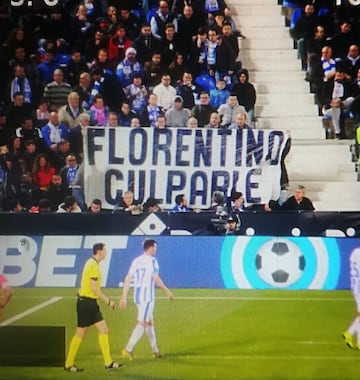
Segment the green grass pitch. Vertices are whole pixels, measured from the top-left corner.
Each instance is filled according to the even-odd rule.
[[[358,379],[360,371],[360,351],[348,349],[340,337],[355,316],[355,306],[350,291],[290,291],[270,290],[266,291],[242,290],[174,289],[175,300],[169,302],[159,291],[155,312],[156,328],[159,348],[167,356],[163,359],[153,360],[148,342],[145,335],[135,349],[135,360],[130,362],[122,369],[105,372],[97,341],[96,328],[91,328],[80,349],[76,362],[78,366],[86,368],[82,373],[67,373],[61,368],[15,367],[0,367],[0,379],[75,379],[180,380],[208,380],[212,379],[229,380],[241,379],[296,380],[333,380]],[[11,325],[48,326],[66,325],[66,347],[73,335],[76,321],[75,306],[76,289],[33,289],[15,288],[13,298],[4,312],[2,323],[56,296],[61,296],[60,300],[12,322]],[[114,360],[122,361],[120,354],[129,337],[136,319],[136,309],[130,299],[128,309],[111,311],[106,305],[100,304],[110,329],[110,345]],[[119,289],[105,289],[105,293],[118,302]]]

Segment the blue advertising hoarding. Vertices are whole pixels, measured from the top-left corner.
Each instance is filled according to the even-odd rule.
[[[157,258],[159,262],[161,275],[169,286],[175,288],[199,288],[266,289],[272,288],[289,289],[349,289],[349,271],[348,258],[353,249],[359,247],[359,239],[325,238],[315,237],[233,236],[219,237],[157,236],[158,246]],[[143,236],[75,235],[50,235],[40,236],[12,235],[2,237],[0,241],[0,272],[5,275],[13,286],[26,287],[79,287],[81,272],[84,262],[92,255],[92,244],[101,241],[106,243],[108,252],[107,259],[101,264],[104,275],[103,287],[120,287],[131,262],[142,250]]]

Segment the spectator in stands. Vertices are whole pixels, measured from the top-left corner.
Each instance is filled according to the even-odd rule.
[[[331,81],[335,77],[336,69],[336,63],[334,59],[332,59],[332,50],[329,46],[325,46],[322,50],[321,54],[321,62],[323,73],[323,80],[324,82]]]
[[[164,112],[162,108],[158,105],[158,100],[157,95],[153,93],[149,97],[147,106],[141,111],[140,116],[140,125],[143,127],[151,127],[155,128],[158,117],[159,116],[164,114]]]
[[[133,43],[133,47],[137,52],[137,58],[139,62],[143,65],[147,62],[151,62],[151,57],[154,51],[160,51],[160,41],[153,36],[151,32],[151,25],[144,23],[141,27],[141,31],[139,36],[134,39]]]
[[[174,60],[177,52],[181,51],[181,43],[179,37],[175,31],[175,26],[171,23],[165,25],[165,37],[161,40],[160,44],[160,48],[162,53],[162,61],[167,68]]]
[[[154,87],[153,92],[157,97],[158,99],[158,105],[163,108],[164,111],[168,110],[171,106],[174,98],[176,94],[176,90],[171,84],[171,78],[169,74],[164,72],[161,76],[161,83]]]
[[[134,73],[132,76],[132,83],[125,88],[125,93],[132,110],[138,114],[142,112],[146,106],[148,94],[148,91],[146,87],[142,82],[142,75],[139,73]]]
[[[81,211],[80,207],[78,205],[75,197],[70,195],[65,198],[64,202],[59,205],[57,211],[57,213],[80,213]]]
[[[238,37],[238,33],[233,32],[231,24],[228,22],[224,21],[222,25],[221,30],[219,34],[223,34],[223,39],[228,42],[229,45],[232,49],[235,56],[235,60],[238,57],[240,49],[239,48]],[[241,68],[240,66],[239,69]]]
[[[231,89],[231,93],[236,94],[239,105],[244,107],[247,113],[247,119],[250,125],[252,124],[254,117],[254,111],[256,100],[256,91],[254,86],[249,80],[249,73],[247,69],[241,69],[237,75],[238,79],[238,83],[234,83]]]
[[[187,69],[184,61],[184,57],[182,53],[177,52],[175,56],[175,59],[170,64],[168,68],[169,74],[171,78],[171,85],[175,87],[181,83],[184,74]]]
[[[40,84],[43,88],[49,83],[53,80],[54,75],[54,71],[60,67],[58,63],[54,58],[54,51],[52,50],[47,50],[44,55],[44,59],[38,66]]]
[[[217,31],[213,28],[208,29],[208,38],[206,42],[207,43],[206,48],[207,73],[214,78],[215,74],[216,54],[216,49],[218,45],[218,35]]]
[[[195,117],[197,119],[199,127],[203,127],[208,124],[209,124],[210,120],[210,115],[215,112],[216,112],[217,109],[210,104],[210,98],[209,94],[205,91],[200,92],[200,104],[193,107],[191,111],[191,116]]]
[[[55,167],[57,174],[60,170],[60,169],[66,165],[66,158],[67,156],[70,152],[70,142],[67,140],[63,140],[58,143],[58,150],[53,152],[52,153],[51,157],[50,157],[54,167]]]
[[[15,134],[21,141],[21,150],[23,151],[25,146],[25,142],[29,140],[33,140],[35,142],[36,146],[38,152],[46,152],[46,146],[40,129],[34,126],[33,120],[31,116],[25,116],[22,123],[21,127],[16,129]]]
[[[24,99],[24,103],[32,104],[32,88],[29,79],[25,75],[25,67],[21,64],[16,64],[14,67],[14,79],[10,83],[10,100],[12,103],[14,99],[14,95],[19,93],[23,95]]]
[[[48,102],[44,99],[41,99],[35,112],[36,114],[36,126],[38,127],[42,127],[47,124],[48,120],[49,122],[50,115]]]
[[[185,194],[177,194],[175,198],[175,205],[172,209],[173,212],[190,212],[190,210],[187,205],[188,203]]]
[[[107,120],[108,108],[105,106],[103,97],[99,94],[95,96],[94,104],[90,107],[90,115],[91,119],[95,124],[96,125],[102,126],[106,125]]]
[[[80,3],[76,11],[75,18],[72,24],[75,36],[75,41],[76,45],[80,46],[84,46],[87,40],[90,38],[94,31],[94,25],[89,14],[88,14],[86,6]]]
[[[111,61],[110,61],[107,49],[104,48],[99,50],[95,59],[90,65],[90,71],[92,72],[95,70],[101,70],[102,74],[112,76],[114,72],[116,65],[116,64],[115,60]]]
[[[314,4],[310,3],[307,3],[301,16],[296,22],[294,28],[290,30],[290,34],[297,42],[298,54],[298,58],[301,59],[302,67],[304,71],[306,70],[307,58],[306,45],[308,40],[312,39],[314,29],[317,23],[317,16],[316,16]]]
[[[143,208],[144,212],[160,212],[161,210],[160,206],[159,205],[159,201],[156,199],[152,197],[149,197],[143,205]]]
[[[21,178],[22,172],[17,160],[12,153],[7,153],[0,156],[0,165],[3,172],[4,177],[2,189],[2,206],[4,210],[9,210],[10,203],[12,199],[18,199],[20,194],[20,190]]]
[[[13,68],[18,64],[23,66],[25,70],[25,76],[30,82],[31,88],[32,90],[33,100],[38,100],[37,98],[39,90],[39,73],[37,65],[35,59],[25,52],[25,48],[21,46],[17,46],[15,50],[14,58],[9,62],[11,67]],[[3,75],[7,77],[6,72],[3,72]]]
[[[121,126],[125,127],[129,127],[133,118],[137,117],[137,116],[136,112],[132,111],[129,103],[127,102],[122,102],[120,106],[120,111],[118,114],[118,125]]]
[[[71,129],[75,127],[79,124],[80,115],[85,111],[80,104],[80,97],[77,92],[73,91],[68,94],[67,99],[67,103],[60,108],[58,113],[59,117],[60,123],[66,125]]]
[[[15,129],[19,127],[23,121],[25,117],[32,116],[33,112],[32,106],[28,103],[24,103],[24,96],[20,93],[15,93],[14,96],[13,101],[9,107],[7,111],[7,122],[9,129],[9,135],[14,134]]]
[[[139,118],[135,117],[133,119],[132,117],[130,124],[130,128],[139,128],[141,127]]]
[[[102,30],[96,30],[93,36],[86,42],[85,47],[85,55],[87,63],[93,62],[96,59],[98,51],[101,49],[107,49],[108,42],[108,38]]]
[[[80,75],[78,83],[73,87],[73,91],[79,94],[79,105],[84,109],[89,109],[90,107],[90,100],[92,87],[91,84],[91,77],[89,73],[87,72],[82,72]]]
[[[183,80],[181,84],[176,87],[176,92],[183,100],[183,105],[185,108],[192,109],[199,101],[200,94],[202,90],[203,89],[199,86],[193,83],[193,77],[191,73],[189,72],[185,72],[183,76]]]
[[[178,31],[177,33],[179,37],[179,41],[181,46],[181,51],[184,56],[188,56],[193,39],[194,36],[196,36],[200,24],[197,18],[194,14],[192,5],[188,4],[185,3],[182,13],[177,19],[178,21]]]
[[[238,101],[237,96],[235,93],[231,93],[226,104],[221,105],[218,109],[218,112],[221,119],[221,126],[225,128],[227,128],[232,124],[236,123],[236,118],[238,114],[242,112],[246,112],[246,109],[241,105],[239,105]]]
[[[69,138],[70,144],[70,150],[75,154],[78,161],[81,162],[83,159],[83,152],[84,154],[83,145],[83,132],[84,134],[86,129],[90,124],[90,116],[85,112],[84,112],[79,115],[79,123],[76,127],[71,129]]]
[[[311,70],[310,57],[314,55],[318,57],[320,60],[322,50],[325,45],[326,47],[327,41],[325,37],[325,31],[324,27],[320,25],[316,25],[313,37],[307,41],[306,51],[307,53],[307,64],[305,80],[309,80],[309,78]]]
[[[210,104],[216,108],[218,109],[222,104],[226,104],[229,96],[230,95],[230,91],[226,88],[226,81],[224,78],[220,77],[216,82],[216,89],[214,89],[210,91]]]
[[[122,87],[117,81],[114,75],[109,75],[104,73],[102,69],[98,68],[91,71],[91,73],[93,80],[93,84],[89,101],[89,104],[92,105],[97,94],[101,94],[104,100],[105,105],[109,108],[110,111],[117,111],[120,103],[126,100],[125,94]]]
[[[219,35],[217,39],[216,53],[216,57],[215,64],[213,68],[215,75],[216,80],[221,77],[227,79],[227,83],[229,86],[236,81],[235,70],[237,66],[236,60],[236,56],[231,46],[228,42],[223,35]]]
[[[151,57],[151,62],[146,62],[144,66],[144,83],[149,90],[151,92],[154,88],[156,86],[160,83],[163,72],[164,74],[165,68],[162,62],[162,57],[160,52],[156,51],[154,51]]]
[[[137,52],[132,46],[126,50],[125,55],[125,59],[118,64],[116,71],[116,75],[120,84],[125,87],[131,84],[131,79],[134,74],[138,74],[143,75],[143,68],[140,62],[136,58]]]
[[[151,27],[151,31],[153,35],[156,39],[161,40],[165,38],[165,26],[170,23],[174,24],[175,32],[177,32],[177,20],[174,14],[170,12],[168,2],[164,0],[160,0],[159,3],[158,8],[155,15],[151,17],[150,23]]]
[[[357,76],[358,71],[360,67],[360,61],[359,46],[357,45],[351,45],[349,48],[346,58],[342,59],[339,63],[346,74],[347,79],[351,79],[353,82]]]
[[[236,122],[230,125],[229,128],[232,129],[241,130],[248,129],[252,129],[252,128],[247,122],[247,113],[245,112],[240,112],[240,113],[236,115]]]
[[[79,169],[80,165],[78,164],[76,156],[72,153],[71,153],[67,155],[66,160],[66,165],[61,169],[59,173],[62,179],[62,183],[63,187],[67,189],[71,189],[74,180],[77,172]]]
[[[125,6],[121,6],[119,10],[120,15],[119,16],[119,23],[123,25],[126,29],[129,39],[133,41],[139,34],[140,30],[140,20],[138,16],[133,12],[132,12]]]
[[[190,50],[188,61],[189,68],[191,73],[193,73],[195,77],[201,74],[208,73],[208,66],[207,57],[209,41],[207,37],[208,37],[208,30],[204,27],[199,27],[197,35],[193,41]]]
[[[57,110],[50,113],[49,121],[41,130],[46,146],[53,151],[58,151],[58,145],[61,140],[69,140],[69,128],[59,122],[59,116]]]
[[[344,19],[341,20],[339,25],[340,29],[333,37],[331,40],[331,47],[333,52],[333,56],[336,61],[340,60],[345,58],[351,45],[358,44],[356,35],[349,20]]]
[[[125,191],[122,197],[117,203],[114,208],[114,212],[123,212],[134,215],[138,214],[141,212],[142,208],[141,204],[138,204],[138,202],[134,200],[134,193],[131,191]]]
[[[166,119],[165,115],[162,114],[158,116],[156,120],[156,125],[155,127],[159,129],[164,129],[168,127],[166,124]]]
[[[219,112],[212,112],[210,116],[209,123],[204,126],[206,128],[213,128],[217,129],[222,128],[224,127],[221,125],[221,119],[219,114],[217,113]]]
[[[55,173],[52,177],[50,185],[46,195],[47,199],[51,202],[53,212],[57,210],[59,205],[64,202],[65,198],[70,195],[71,195],[71,191],[68,187],[64,186],[62,176],[59,174]]]
[[[117,25],[115,34],[109,39],[108,48],[108,58],[112,63],[112,67],[116,67],[117,64],[125,58],[125,52],[128,48],[132,46],[132,42],[130,38],[128,38],[125,26],[121,24]]]
[[[290,197],[285,201],[281,207],[282,210],[297,211],[311,211],[315,210],[314,206],[309,198],[305,197],[305,187],[301,185],[299,185],[295,188],[294,195]]]
[[[33,179],[33,183],[39,187],[39,193],[37,197],[37,202],[42,198],[46,197],[46,194],[51,182],[52,177],[55,173],[55,168],[51,166],[48,156],[44,154],[39,154],[34,161],[32,172]]]
[[[66,74],[67,82],[73,87],[79,83],[79,81],[81,74],[88,71],[88,67],[86,63],[83,59],[81,53],[81,49],[79,48],[74,48],[72,51],[70,60],[66,67]]]
[[[37,156],[39,153],[36,149],[36,145],[34,141],[32,140],[27,140],[24,145],[25,145],[25,149],[23,153],[22,153],[20,157],[24,161],[25,171],[31,173],[33,166],[34,161]],[[19,137],[17,139],[20,141]]]
[[[92,213],[98,213],[102,211],[102,203],[100,199],[96,198],[94,199],[93,199],[88,209],[89,212]]]
[[[241,213],[245,211],[244,197],[242,193],[242,192],[233,191],[231,195],[231,214],[237,214]]]
[[[118,120],[118,116],[116,112],[110,111],[108,114],[106,125],[108,127],[116,127],[120,125],[119,121]]]
[[[71,93],[71,87],[69,83],[64,82],[64,75],[62,69],[56,69],[54,72],[53,81],[46,85],[44,89],[43,97],[49,104],[50,110],[59,110],[60,107],[64,106],[67,102],[68,95]]]
[[[198,128],[198,122],[196,118],[194,117],[189,117],[188,121],[187,122],[187,128]]]
[[[188,108],[184,108],[183,105],[183,100],[181,96],[177,95],[176,95],[173,102],[173,106],[169,109],[167,110],[165,114],[166,120],[166,124],[170,127],[186,128],[187,121],[190,116],[190,111]]]
[[[214,211],[218,216],[223,216],[227,215],[227,211],[225,205],[225,199],[223,191],[215,190],[212,194],[210,211]]]
[[[354,101],[356,94],[356,90],[351,80],[346,79],[345,72],[339,67],[336,72],[334,79],[334,82],[327,82],[327,85],[325,89],[325,99],[328,105],[324,108],[328,108],[324,110],[324,116],[329,115],[331,116],[335,132],[337,138],[345,138],[345,133],[341,121],[341,115],[344,115],[348,110],[349,112],[351,106]]]

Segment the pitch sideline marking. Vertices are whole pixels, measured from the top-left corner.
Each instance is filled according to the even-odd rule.
[[[297,356],[293,355],[289,356],[284,356],[278,357],[280,356],[266,355],[262,356],[258,355],[226,355],[222,356],[216,355],[179,355],[174,355],[177,357],[184,358],[188,360],[195,359],[193,360],[197,359],[210,360],[208,359],[217,360],[275,360],[279,361],[286,360],[305,360],[320,361],[325,360],[327,361],[331,359],[336,360],[347,360],[351,361],[354,360],[358,361],[360,357],[356,356]]]
[[[0,323],[0,326],[6,326],[35,312],[56,302],[57,302],[63,298],[64,297],[54,297],[50,299],[25,311],[10,318]]]

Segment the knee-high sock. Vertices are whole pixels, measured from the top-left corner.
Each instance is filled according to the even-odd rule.
[[[127,345],[126,348],[127,351],[132,352],[134,347],[140,339],[142,336],[144,332],[144,325],[143,327],[140,323],[138,324],[137,324],[132,333],[129,340]]]
[[[348,329],[348,332],[352,335],[358,334],[357,335],[358,343],[359,345],[360,335],[360,318],[358,317],[356,317],[351,324]]]
[[[70,367],[73,365],[74,365],[75,358],[82,342],[82,338],[76,335],[74,335],[71,341],[67,358],[65,363],[65,367]]]
[[[153,353],[158,353],[159,351],[157,344],[156,336],[155,331],[154,325],[150,325],[146,327],[145,331],[150,343],[151,348]]]
[[[98,336],[98,340],[101,350],[104,360],[105,365],[110,365],[112,362],[112,358],[110,352],[109,341],[108,334],[99,334]]]

